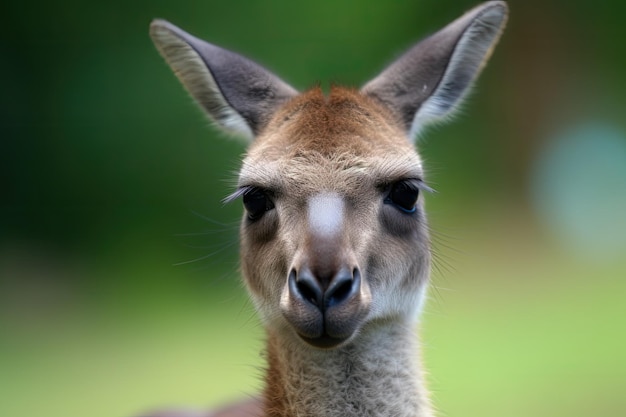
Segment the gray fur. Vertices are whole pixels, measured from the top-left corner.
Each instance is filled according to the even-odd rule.
[[[424,387],[423,377],[418,366],[419,354],[411,320],[404,323],[397,321],[392,323],[372,323],[359,335],[359,342],[328,351],[315,350],[293,343],[284,343],[280,348],[283,373],[282,379],[286,387],[284,400],[289,416],[360,417],[433,417],[429,396]]]

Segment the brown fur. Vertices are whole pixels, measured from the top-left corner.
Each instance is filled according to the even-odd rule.
[[[384,416],[384,409],[397,415],[412,415],[418,408],[422,416],[430,413],[420,379],[410,377],[394,369],[413,369],[410,351],[404,359],[394,357],[399,347],[380,340],[379,334],[387,334],[386,324],[390,319],[397,323],[392,334],[400,339],[400,329],[410,329],[420,292],[427,278],[430,259],[427,229],[421,199],[417,217],[408,219],[393,208],[380,204],[382,187],[399,179],[423,177],[420,159],[407,139],[397,119],[378,102],[354,90],[334,87],[327,98],[319,89],[314,89],[288,102],[278,110],[266,128],[251,146],[244,162],[240,178],[240,185],[255,185],[271,191],[277,208],[256,224],[242,224],[242,267],[245,279],[269,332],[265,401],[265,415],[286,417],[316,412],[326,416],[371,412],[364,401],[351,412],[344,410],[341,401],[334,405],[329,397],[327,406],[307,404],[300,390],[308,380],[317,385],[307,387],[309,392],[316,386],[324,386],[337,376],[317,360],[342,367],[347,358],[377,351],[375,362],[385,364],[377,373],[382,380],[403,382],[410,396],[376,405]],[[331,351],[312,351],[293,332],[280,314],[276,314],[286,277],[291,267],[326,252],[312,251],[306,221],[304,202],[319,191],[332,191],[344,197],[348,203],[346,223],[340,237],[326,243],[328,253],[350,260],[361,269],[364,277],[364,297],[373,299],[375,309],[351,343]],[[356,401],[373,391],[367,384],[344,384],[346,401]],[[356,361],[350,369],[352,379],[368,379],[368,365]],[[408,294],[406,301],[386,299],[396,293]],[[331,256],[323,256],[323,262],[331,262]],[[305,381],[297,378],[298,374],[306,375]],[[395,360],[408,361],[400,366]]]

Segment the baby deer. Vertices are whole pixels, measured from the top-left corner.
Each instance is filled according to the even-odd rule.
[[[413,144],[421,128],[447,117],[456,109],[488,59],[504,28],[508,12],[506,2],[492,1],[480,5],[436,33],[418,43],[360,90],[333,86],[328,96],[316,87],[302,94],[257,64],[241,56],[201,40],[162,20],[153,21],[149,32],[157,48],[188,91],[218,127],[248,138],[250,143],[240,171],[237,189],[226,201],[242,198],[245,211],[240,230],[242,275],[267,334],[267,367],[263,397],[210,414],[166,413],[159,416],[304,416],[313,417],[386,416],[433,416],[423,379],[414,329],[425,296],[431,261],[430,242],[422,192],[428,190],[421,159]]]

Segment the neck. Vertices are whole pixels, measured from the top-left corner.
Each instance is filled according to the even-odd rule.
[[[266,378],[265,405],[265,416],[270,417],[320,416],[329,417],[374,416],[429,417],[433,415],[424,385],[422,373],[417,361],[418,351],[412,323],[387,323],[370,324],[348,345],[333,350],[322,350],[307,346],[299,341],[286,340],[274,334],[268,336],[268,357],[269,367]]]

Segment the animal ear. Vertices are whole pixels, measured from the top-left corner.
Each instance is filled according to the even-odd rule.
[[[206,42],[193,36],[164,20],[154,20],[150,26],[150,35],[155,45],[189,93],[214,121],[223,129],[253,140],[279,105],[286,100],[296,95],[297,91],[270,72],[259,65],[237,54]]]
[[[414,139],[420,130],[429,123],[440,120],[451,114],[459,105],[488,59],[504,28],[509,10],[505,2],[491,1],[478,6],[436,33],[418,43],[388,67],[378,76],[363,87],[362,92],[381,101],[400,117],[410,138]]]

